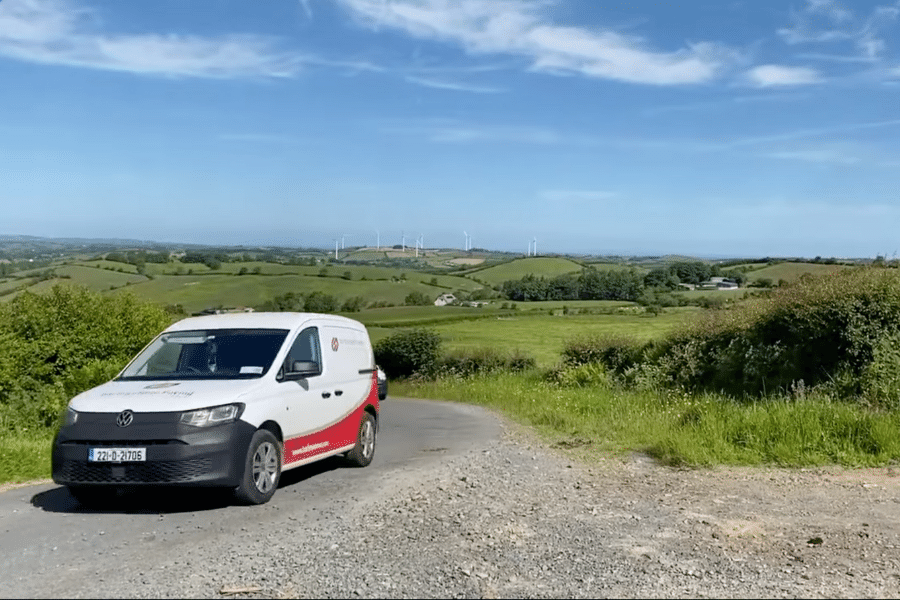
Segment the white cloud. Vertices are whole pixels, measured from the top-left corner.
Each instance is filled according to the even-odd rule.
[[[436,89],[476,93],[487,94],[492,94],[501,93],[503,90],[494,87],[480,86],[462,83],[452,82],[414,76],[407,76],[405,79],[407,82],[422,86]]]
[[[836,148],[816,148],[814,149],[800,149],[770,152],[766,156],[772,158],[790,160],[796,160],[806,162],[836,165],[849,165],[861,162],[860,158]]]
[[[31,62],[175,77],[226,78],[245,77],[289,77],[299,68],[299,60],[295,57],[273,51],[271,40],[260,36],[234,35],[212,38],[195,36],[150,34],[136,35],[120,35],[97,33],[90,25],[89,12],[77,8],[66,0],[7,0],[0,3],[0,56]]]
[[[560,26],[546,22],[546,11],[554,2],[546,0],[339,0],[359,22],[376,29],[384,27],[402,30],[416,37],[460,44],[468,53],[498,53],[523,57],[531,62],[531,68],[537,71],[573,74],[645,84],[666,85],[703,83],[711,80],[738,58],[736,52],[711,43],[694,44],[669,53],[648,48],[643,39],[610,31]]]
[[[759,87],[793,86],[813,84],[822,81],[819,73],[814,69],[803,67],[794,67],[770,64],[755,67],[749,70],[746,74],[750,84]]]
[[[894,24],[900,16],[900,2],[890,5],[876,6],[867,17],[861,18],[832,0],[808,0],[805,8],[794,14],[792,26],[779,29],[778,33],[788,44],[799,44],[849,42],[855,46],[857,54],[870,59],[874,59],[883,55],[886,45],[883,38],[883,30]]]

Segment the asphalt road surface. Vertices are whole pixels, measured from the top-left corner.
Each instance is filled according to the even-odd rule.
[[[62,487],[51,484],[21,487],[0,493],[0,598],[89,596],[103,589],[104,581],[119,579],[123,573],[140,573],[174,553],[188,553],[192,544],[207,546],[247,534],[255,528],[277,528],[279,522],[309,522],[336,517],[361,499],[390,493],[394,484],[417,477],[439,462],[480,447],[499,437],[501,429],[495,417],[474,407],[447,403],[392,399],[383,402],[375,461],[366,469],[347,468],[337,457],[288,471],[283,475],[278,492],[267,505],[251,507],[235,505],[227,495],[192,489],[173,489],[157,494],[144,494],[123,498],[122,506],[101,511],[85,509]]]

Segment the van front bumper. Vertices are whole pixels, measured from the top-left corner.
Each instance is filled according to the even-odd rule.
[[[218,487],[236,487],[243,474],[249,443],[255,431],[253,426],[241,420],[211,427],[195,427],[180,423],[181,413],[135,413],[132,425],[125,427],[116,426],[117,413],[79,413],[77,423],[61,428],[54,441],[52,456],[52,479],[58,484],[69,486],[106,486],[181,485]],[[90,448],[146,448],[146,460],[138,462],[93,462],[88,460]]]

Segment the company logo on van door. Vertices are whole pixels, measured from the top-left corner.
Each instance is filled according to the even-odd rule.
[[[307,453],[324,448],[329,447],[329,441],[325,441],[320,443],[310,444],[302,447],[296,450],[292,450],[292,455],[296,456],[297,455]]]
[[[337,337],[333,337],[331,343],[332,350],[336,352],[339,348],[339,341]]]

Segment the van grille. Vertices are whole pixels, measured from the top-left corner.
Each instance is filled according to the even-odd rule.
[[[211,459],[191,459],[179,461],[158,461],[142,463],[106,463],[98,464],[81,461],[64,461],[60,467],[57,476],[60,480],[71,484],[104,483],[119,483],[123,484],[142,483],[174,483],[189,482],[208,473],[211,467]]]

